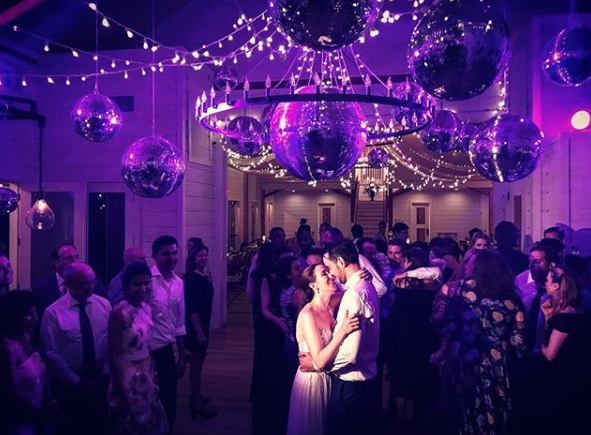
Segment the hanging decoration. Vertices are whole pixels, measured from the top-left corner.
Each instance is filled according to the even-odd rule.
[[[32,230],[47,230],[53,227],[55,223],[55,215],[45,199],[45,194],[43,186],[43,129],[40,125],[39,130],[39,187],[36,193],[36,200],[34,204],[27,212],[25,216],[25,222]]]
[[[455,148],[461,126],[461,122],[454,112],[447,110],[438,110],[435,113],[432,123],[421,132],[421,138],[426,148],[435,152],[447,152],[451,151]]]
[[[383,168],[387,165],[388,161],[388,152],[384,148],[376,147],[372,147],[367,156],[367,162],[369,166],[374,169],[379,169]]]
[[[466,122],[461,125],[458,133],[456,141],[454,145],[454,150],[461,152],[468,152],[470,143],[476,134],[478,127],[472,124]]]
[[[495,12],[481,0],[444,0],[431,7],[419,22],[412,33],[408,56],[409,67],[415,80],[428,92],[438,98],[446,100],[465,100],[481,94],[491,86],[508,61],[510,55],[508,26],[503,17]]]
[[[92,142],[105,142],[110,140],[120,131],[122,124],[122,114],[116,103],[109,98],[99,93],[98,86],[99,55],[98,50],[98,13],[95,13],[95,79],[94,92],[84,96],[76,101],[71,112],[71,118],[73,122],[76,133],[85,139]]]
[[[232,68],[225,62],[225,63],[216,69],[214,73],[214,85],[218,90],[225,91],[227,86],[234,90],[239,80],[236,71]]]
[[[513,182],[529,176],[537,167],[542,154],[542,144],[543,134],[531,120],[510,114],[502,114],[488,120],[480,126],[476,135],[470,145],[469,151],[470,159],[481,175],[493,181],[500,182]]]
[[[430,95],[420,86],[416,83],[408,80],[398,85],[393,92],[393,97],[412,102],[416,104],[431,107],[436,105],[436,100]],[[425,125],[431,120],[431,113],[405,107],[397,107],[392,110],[394,119],[401,125],[410,125],[408,126]]]
[[[564,86],[574,87],[579,86],[588,81],[591,77],[591,28],[578,26],[578,27],[564,29],[550,40],[546,45],[543,56],[542,68],[546,76],[554,83]]]
[[[229,138],[229,148],[235,152],[242,156],[252,157],[257,155],[261,152],[263,144],[262,133],[263,135],[263,125],[256,119],[249,116],[242,116],[233,119],[228,126],[228,130],[233,133]]]
[[[20,195],[16,192],[8,187],[0,186],[0,214],[8,214],[16,210],[18,206],[20,199]]]
[[[381,8],[381,0],[318,0],[312,1],[290,0],[268,0],[269,10],[280,32],[297,44],[317,50],[336,50],[350,45],[359,39],[365,31],[373,27]]]

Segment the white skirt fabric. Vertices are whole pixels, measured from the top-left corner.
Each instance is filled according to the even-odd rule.
[[[329,374],[322,372],[303,372],[298,369],[293,384],[291,395],[288,424],[287,429],[287,435],[324,435],[325,431],[326,411],[329,398],[331,380]]]

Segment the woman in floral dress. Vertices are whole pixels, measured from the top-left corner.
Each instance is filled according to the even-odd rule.
[[[466,435],[500,435],[506,433],[511,406],[510,389],[507,366],[509,353],[514,352],[519,356],[525,351],[524,331],[525,327],[523,307],[514,290],[513,276],[504,259],[495,251],[479,251],[474,257],[470,274],[453,297],[448,302],[443,337],[443,347],[433,357],[434,362],[443,360],[443,376],[444,390],[453,391],[456,399],[452,404],[458,409],[447,409],[446,416],[457,416],[458,420],[448,422],[448,433],[460,433]]]
[[[119,303],[111,312],[108,331],[109,359],[112,377],[109,392],[109,404],[113,414],[116,434],[157,435],[168,433],[167,418],[159,399],[159,392],[155,378],[155,371],[148,345],[152,327],[152,319],[150,309],[146,301],[150,289],[151,275],[149,267],[143,262],[131,263],[125,270],[122,279],[126,299]]]

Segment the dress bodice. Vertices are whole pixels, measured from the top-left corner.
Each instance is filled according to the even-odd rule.
[[[21,364],[17,366],[14,375],[14,382],[16,393],[21,397],[25,399],[34,406],[38,408],[42,408],[43,392],[43,388],[45,379],[46,369],[44,362],[38,352],[34,352],[25,360]]]
[[[322,348],[326,347],[331,340],[332,338],[332,331],[327,328],[323,328],[319,330],[319,331],[322,343]],[[309,352],[309,349],[305,340],[301,341],[303,342],[298,343],[299,351],[302,352]]]
[[[126,301],[122,301],[113,309],[121,312],[123,319],[123,327],[121,348],[122,352],[119,358],[126,361],[140,360],[149,357],[149,343],[153,325],[151,313],[149,305],[144,302],[138,307],[133,306]]]

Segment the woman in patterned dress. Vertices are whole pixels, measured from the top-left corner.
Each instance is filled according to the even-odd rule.
[[[460,433],[464,435],[500,435],[506,433],[511,405],[509,380],[507,370],[509,353],[514,352],[519,356],[525,351],[524,332],[525,327],[523,307],[514,290],[513,275],[505,261],[497,252],[487,250],[477,252],[471,262],[470,276],[463,282],[456,295],[452,296],[447,304],[443,334],[443,346],[433,357],[434,362],[443,360],[443,381],[445,390],[454,391],[459,400],[454,403],[460,408],[446,412],[447,416],[458,416],[459,420],[448,422],[448,433]]]
[[[159,392],[155,378],[155,371],[148,345],[152,327],[152,320],[150,308],[146,301],[150,289],[151,275],[149,267],[143,262],[129,264],[123,274],[122,281],[126,299],[119,303],[111,312],[108,331],[109,357],[112,378],[109,393],[109,404],[113,414],[116,434],[157,435],[168,433],[167,418],[159,399]]]

